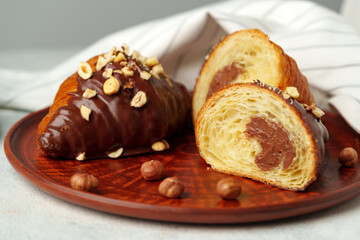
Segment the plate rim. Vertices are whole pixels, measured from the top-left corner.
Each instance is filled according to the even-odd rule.
[[[303,199],[283,204],[276,204],[270,208],[268,206],[254,207],[243,209],[236,207],[227,207],[222,209],[212,208],[184,207],[134,202],[106,197],[94,193],[81,191],[50,181],[45,178],[40,178],[31,174],[31,169],[24,165],[13,152],[13,147],[11,143],[12,138],[17,131],[21,130],[21,126],[41,114],[45,115],[49,108],[48,107],[28,114],[16,122],[8,131],[4,140],[4,150],[7,158],[12,167],[34,185],[43,191],[65,201],[89,208],[114,214],[151,220],[190,223],[201,223],[212,224],[258,222],[263,221],[279,219],[301,215],[317,211],[336,205],[354,197],[360,193],[360,180],[335,191],[334,193],[329,192],[319,198],[315,196],[307,199]],[[258,220],[242,221],[243,216],[232,218],[227,221],[216,221],[215,217],[219,214],[230,213],[234,214],[234,212],[240,215],[247,214],[255,214],[260,212],[267,217]],[[122,210],[127,211],[136,210],[134,209],[156,213],[165,214],[165,217],[138,216],[140,214],[133,214],[129,213],[123,214]],[[115,212],[104,209],[104,207],[95,207],[91,204],[79,201],[84,200],[99,204],[101,206],[104,204],[111,208],[111,206],[115,207],[120,210]],[[195,213],[213,217],[200,217],[191,221],[184,221],[188,213],[192,215]],[[177,214],[182,214],[182,217],[169,219],[169,216],[165,213]],[[280,216],[276,218],[268,216],[275,212]],[[292,214],[287,211],[292,210],[301,211]],[[325,113],[334,117],[336,114],[329,112]],[[311,203],[312,209],[307,205]],[[21,167],[15,163],[20,163]]]

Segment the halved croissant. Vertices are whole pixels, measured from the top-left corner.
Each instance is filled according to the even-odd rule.
[[[270,84],[284,91],[289,85],[297,88],[300,94],[299,102],[311,105],[314,101],[313,97],[310,91],[306,77],[301,74],[295,61],[285,53],[281,47],[270,41],[267,35],[257,29],[250,30],[241,30],[229,35],[217,44],[212,51],[203,65],[196,83],[193,96],[193,120],[195,121],[197,115],[205,101],[218,90],[226,85],[241,82],[251,82],[255,79],[265,83]]]
[[[169,137],[181,129],[185,124],[189,108],[189,97],[185,87],[170,80],[164,72],[161,65],[156,58],[145,58],[134,50],[130,56],[128,47],[124,44],[120,49],[113,48],[108,53],[91,58],[87,63],[81,63],[77,72],[71,76],[61,85],[49,112],[39,124],[37,135],[37,141],[39,148],[44,155],[55,158],[75,158],[79,160],[104,157],[109,157],[113,158],[146,152],[163,150],[169,147],[164,139]]]
[[[278,89],[264,84],[258,81],[254,83],[240,83],[227,86],[217,92],[210,98],[206,102],[198,114],[195,125],[196,143],[201,156],[215,170],[226,173],[249,178],[284,189],[296,191],[303,190],[316,179],[322,166],[325,150],[324,142],[328,139],[328,132],[321,122],[312,112],[308,112],[301,104]],[[317,114],[322,111],[312,105],[312,111]]]

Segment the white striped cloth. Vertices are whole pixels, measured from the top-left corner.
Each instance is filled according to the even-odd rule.
[[[334,12],[307,1],[259,0],[238,0],[218,3],[196,9],[170,17],[149,22],[111,34],[96,42],[50,71],[28,73],[21,71],[13,71],[0,68],[0,106],[19,109],[36,110],[50,105],[60,84],[66,77],[75,72],[80,61],[84,61],[97,54],[108,51],[112,46],[119,46],[123,43],[127,43],[131,48],[139,51],[145,56],[158,56],[163,65],[166,72],[175,80],[183,83],[192,90],[205,56],[216,42],[226,35],[240,29],[257,28],[268,34],[270,39],[282,47],[286,53],[295,59],[304,75],[306,75],[311,85],[329,96],[329,101],[342,115],[355,130],[360,133],[360,37],[356,32],[341,16]]]

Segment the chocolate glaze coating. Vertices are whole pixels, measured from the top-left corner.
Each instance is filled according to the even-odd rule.
[[[317,146],[315,149],[318,160],[316,164],[316,171],[315,176],[317,176],[321,171],[325,154],[325,142],[327,142],[329,138],[329,134],[326,128],[322,123],[320,119],[316,118],[312,112],[306,110],[303,105],[291,97],[286,100],[283,96],[283,92],[279,89],[271,86],[267,84],[261,82],[258,80],[251,83],[261,87],[266,88],[271,90],[282,98],[288,105],[293,106],[296,111],[302,120],[308,130],[308,132],[313,138]],[[317,179],[315,177],[312,182],[311,180],[305,188],[309,185]]]
[[[75,158],[79,153],[86,152],[86,159],[107,157],[108,153],[115,151],[121,147],[125,149],[122,156],[137,154],[151,151],[151,145],[155,142],[171,136],[184,126],[189,109],[189,97],[185,87],[170,80],[166,80],[161,74],[158,79],[153,76],[148,80],[140,78],[140,72],[145,70],[149,72],[148,68],[136,60],[126,55],[129,64],[133,65],[134,75],[129,77],[119,73],[112,74],[120,83],[119,93],[109,96],[103,92],[103,85],[106,80],[102,75],[106,68],[121,70],[124,66],[116,62],[109,62],[101,71],[95,71],[92,77],[87,80],[77,76],[78,89],[74,92],[65,93],[71,96],[66,106],[59,107],[44,131],[38,135],[38,145],[46,156],[57,158]],[[133,107],[129,104],[138,91],[146,92],[147,100],[145,105],[139,108]],[[89,121],[84,120],[80,113],[81,104],[92,110]],[[94,98],[86,99],[82,95],[87,88],[96,90],[97,94]],[[130,83],[133,88],[123,88]],[[172,86],[167,82],[171,81]]]

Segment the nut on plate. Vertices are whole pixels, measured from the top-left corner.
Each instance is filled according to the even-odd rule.
[[[184,191],[184,186],[182,182],[176,177],[168,177],[161,182],[158,188],[159,193],[163,196],[167,198],[179,198]]]
[[[98,186],[99,182],[97,178],[94,175],[86,173],[76,173],[71,177],[70,181],[71,187],[78,190],[89,191],[95,190]]]
[[[111,158],[117,158],[121,156],[123,152],[123,148],[122,147],[117,150],[113,152],[106,154]]]
[[[162,151],[166,149],[170,148],[169,144],[164,138],[163,140],[156,142],[152,144],[152,150],[157,151]]]
[[[154,180],[159,180],[163,177],[164,173],[164,167],[162,163],[160,161],[156,160],[149,160],[151,161],[144,162],[141,167],[141,174],[144,179],[149,181]]]
[[[227,200],[233,200],[237,198],[241,194],[242,190],[240,183],[237,179],[229,177],[230,178],[225,178],[219,181],[218,181],[216,189],[219,196]]]
[[[357,151],[354,148],[348,147],[342,150],[339,155],[339,161],[342,166],[347,167],[354,167],[354,166],[358,161],[358,155]]]

